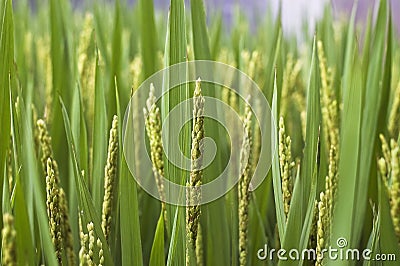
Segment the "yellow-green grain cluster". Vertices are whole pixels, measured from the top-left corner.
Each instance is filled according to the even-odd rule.
[[[336,196],[337,185],[338,181],[338,164],[337,159],[338,157],[336,148],[333,144],[330,149],[329,158],[328,174],[325,179],[325,187],[327,214],[327,220],[329,221],[327,231],[328,229],[328,240],[329,238],[330,232],[332,224],[334,208],[334,204]]]
[[[390,192],[391,214],[395,231],[400,243],[400,151],[399,146],[396,141],[395,142],[392,138],[391,143],[391,181]]]
[[[85,228],[82,225],[82,218],[80,214],[79,219],[80,242],[79,261],[79,265],[84,266],[84,265],[92,266],[96,266],[94,265],[100,266],[104,265],[105,258],[104,257],[104,253],[103,244],[100,239],[96,236],[95,230],[93,222],[88,223]]]
[[[60,209],[62,217],[63,242],[65,249],[69,265],[75,265],[75,253],[73,247],[73,236],[70,224],[69,217],[68,212],[69,214],[68,207],[66,196],[64,191],[61,187],[59,191],[60,195]]]
[[[42,154],[41,157],[42,166],[45,173],[47,170],[47,165],[48,159],[51,159],[52,165],[53,163],[52,167],[55,172],[55,177],[58,184],[59,182],[59,177],[58,166],[57,162],[52,158],[54,158],[52,146],[52,140],[50,135],[49,134],[46,123],[44,120],[40,119],[37,122],[37,127],[39,135],[39,141],[41,149]]]
[[[140,56],[136,56],[130,64],[130,74],[132,82],[131,94],[130,94],[133,107],[139,105],[139,101],[138,97],[132,97],[140,85],[142,75],[141,74],[141,70],[143,66],[142,59]],[[133,135],[134,143],[138,143],[141,141],[141,137],[143,137],[141,133],[142,127],[141,115],[137,108],[133,108],[132,112],[133,118],[133,125],[135,132],[139,133]],[[140,145],[134,145],[135,164],[135,168],[137,172],[137,178],[141,178],[142,174],[140,165],[142,164],[140,159],[141,155]]]
[[[95,239],[95,235],[93,222],[91,222],[87,224],[88,238],[88,249],[87,256],[88,264],[90,265],[94,265]]]
[[[279,159],[280,169],[282,180],[282,188],[284,208],[285,215],[287,216],[289,212],[290,203],[292,195],[292,191],[293,183],[291,175],[294,164],[291,157],[291,137],[286,135],[285,127],[283,117],[281,117],[279,121],[279,139],[278,137],[279,145],[279,149],[278,151],[279,155]]]
[[[37,59],[38,60],[37,69],[39,73],[40,79],[42,83],[41,84],[44,88],[44,94],[40,95],[45,99],[45,117],[47,122],[51,118],[51,114],[50,110],[52,110],[53,102],[53,87],[52,72],[53,70],[51,54],[51,47],[49,35],[44,37],[39,37],[37,41],[36,49]]]
[[[131,95],[131,97],[136,90],[137,90],[140,85],[141,79],[141,70],[143,66],[142,58],[140,56],[136,56],[132,61],[130,64],[130,75],[132,80],[132,84]]]
[[[283,74],[282,89],[281,113],[283,116],[289,113],[288,106],[292,99],[296,102],[297,106],[304,108],[304,97],[301,93],[300,90],[296,89],[296,88],[301,70],[302,65],[300,60],[295,60],[292,53],[287,55],[286,63]]]
[[[85,233],[82,225],[82,221],[80,215],[79,217],[80,239],[81,249],[80,247],[79,257],[80,265],[85,265],[92,266],[96,265],[94,257],[95,247],[96,247],[95,234],[93,222],[89,222],[86,226],[87,233]]]
[[[318,200],[315,200],[313,213],[313,217],[311,225],[311,229],[309,243],[309,247],[312,248],[316,248],[317,246],[318,225]]]
[[[380,133],[379,138],[380,136],[381,145],[381,149],[383,157],[379,158],[378,161],[378,169],[380,173],[384,183],[388,190],[389,186],[388,182],[390,177],[391,167],[391,154],[390,147],[384,135]]]
[[[81,77],[82,78],[86,78],[85,75],[85,71],[88,71],[88,66],[90,58],[89,50],[93,36],[94,30],[94,26],[93,15],[89,13],[86,13],[84,18],[83,27],[79,37],[78,54],[78,70]]]
[[[47,212],[49,219],[49,224],[52,241],[54,245],[57,258],[59,263],[62,264],[63,239],[62,234],[62,219],[63,219],[61,211],[60,196],[59,188],[56,181],[54,168],[53,167],[53,161],[49,158],[47,162],[46,190],[46,198]]]
[[[88,264],[87,259],[87,248],[89,239],[88,238],[88,234],[85,233],[83,229],[82,222],[82,218],[80,214],[79,216],[79,233],[80,241],[79,260],[79,265],[82,266],[86,265]]]
[[[102,243],[98,237],[96,244],[97,242],[97,246],[99,250],[98,254],[99,262],[98,266],[100,266],[104,265],[104,252]]]
[[[259,122],[255,118],[255,122],[253,126],[253,130],[252,151],[252,172],[254,173],[258,165],[264,163],[259,161],[261,151],[262,147],[262,137],[261,130]],[[258,110],[262,110],[261,101],[260,99],[255,99],[254,101],[255,109]]]
[[[390,146],[389,144],[384,136],[380,135],[382,145],[381,146],[383,157],[378,159],[378,168],[386,188],[389,197],[390,203],[390,210],[393,224],[395,232],[398,238],[400,244],[400,149],[398,143],[393,139],[390,140]]]
[[[198,230],[201,210],[200,209],[201,193],[200,189],[203,172],[202,169],[202,158],[204,147],[203,141],[204,135],[204,98],[201,92],[201,81],[199,78],[196,82],[196,86],[194,91],[193,106],[193,123],[192,136],[191,159],[191,170],[189,180],[187,183],[187,191],[186,198],[187,202],[186,213],[186,231],[187,237],[186,264],[191,265],[191,254],[195,254],[198,234]]]
[[[114,116],[110,133],[109,139],[107,160],[105,168],[104,187],[104,194],[102,210],[102,222],[101,226],[105,236],[107,240],[110,236],[112,217],[112,211],[113,201],[115,186],[118,164],[118,117]]]
[[[146,131],[149,139],[150,145],[150,154],[153,166],[153,172],[156,182],[159,194],[162,200],[162,208],[164,212],[164,219],[168,218],[166,214],[165,195],[164,186],[162,179],[164,176],[164,166],[163,155],[162,134],[161,115],[160,108],[156,104],[156,98],[154,94],[155,90],[153,84],[151,84],[150,89],[149,96],[146,102],[146,107],[144,110]]]
[[[242,266],[246,265],[247,261],[248,253],[247,249],[248,235],[249,212],[250,194],[249,187],[250,187],[252,163],[251,151],[252,145],[252,139],[251,118],[252,114],[250,106],[246,105],[245,111],[245,115],[243,123],[244,125],[244,135],[240,157],[240,177],[238,187],[239,210],[238,214],[239,220],[239,261]]]
[[[316,252],[317,258],[316,265],[322,265],[323,258],[322,255],[322,250],[326,247],[330,240],[334,209],[334,200],[336,196],[337,180],[338,176],[336,148],[332,145],[330,149],[329,158],[328,174],[325,178],[325,187],[324,191],[320,193],[320,198],[318,202],[317,226],[316,245]]]
[[[195,250],[197,266],[202,266],[204,265],[204,261],[203,256],[204,256],[203,247],[203,238],[202,231],[200,223],[199,223],[197,236],[196,241],[196,250]]]
[[[324,135],[326,140],[327,147],[333,146],[337,151],[339,147],[339,124],[338,105],[334,90],[334,70],[328,66],[327,61],[324,50],[323,43],[319,40],[317,46],[318,49],[319,65],[322,85],[321,90],[321,104],[323,123],[323,127]]]
[[[89,13],[86,13],[83,24],[83,27],[79,37],[78,54],[78,70],[81,83],[82,90],[82,97],[86,107],[85,110],[88,119],[92,120],[94,117],[94,109],[95,73],[96,65],[95,67],[94,46],[94,22],[93,15]],[[91,124],[89,122],[88,126],[91,128]]]
[[[400,80],[399,82],[394,93],[394,98],[390,112],[388,128],[391,137],[396,137],[398,133],[399,135],[400,112]]]
[[[16,231],[14,227],[14,218],[11,214],[7,213],[6,212],[3,216],[2,242],[2,265],[9,266],[13,266],[17,265],[17,256],[16,235]]]
[[[327,227],[326,226],[327,218],[326,197],[326,196],[323,191],[322,193],[321,191],[320,198],[320,199],[318,203],[318,211],[317,232],[317,237],[316,256],[317,254],[316,266],[322,266],[323,264],[323,259],[324,259],[322,250],[325,248],[327,242],[326,239],[327,232],[325,231]]]
[[[46,197],[47,211],[52,238],[59,261],[61,260],[63,250],[65,250],[69,264],[70,265],[74,265],[75,260],[75,256],[73,248],[73,238],[70,223],[67,198],[63,189],[60,184],[57,162],[53,158],[53,153],[51,143],[51,138],[48,132],[44,120],[37,120],[37,126],[39,137],[39,142],[42,154],[41,160],[46,174]]]

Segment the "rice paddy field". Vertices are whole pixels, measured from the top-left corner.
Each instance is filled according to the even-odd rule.
[[[138,0],[134,5],[122,1],[86,3],[76,10],[68,0],[38,1],[33,9],[26,0],[0,0],[0,159],[1,265],[339,265],[400,265],[400,38],[392,19],[399,14],[386,0],[377,0],[363,25],[356,23],[357,3],[347,19],[334,18],[329,4],[315,26],[304,23],[302,32],[291,35],[283,32],[280,11],[276,16],[267,11],[254,26],[238,7],[232,25],[226,25],[220,13],[214,10],[206,14],[203,0],[170,0],[169,9],[156,10],[152,0]],[[225,84],[210,85],[201,74],[190,82],[168,89],[175,76],[162,76],[163,83],[150,85],[149,78],[162,69],[194,60],[217,61],[238,71],[213,74]],[[215,112],[209,98],[219,99],[240,118],[237,130],[228,131],[221,123],[234,124],[226,113],[219,122],[206,115]],[[204,186],[218,177],[230,163],[236,166],[226,173],[234,185],[221,188],[223,192],[213,200],[203,201],[209,196]],[[179,131],[172,125],[168,127],[168,115],[185,100],[191,102],[178,112]],[[235,87],[243,77],[252,79],[259,89],[254,92],[245,86]],[[211,162],[206,165],[206,155],[211,147],[217,148]],[[171,183],[180,184],[179,194],[170,193]],[[168,149],[174,142],[180,149],[171,153]],[[192,119],[185,121],[186,114],[193,114]],[[211,138],[215,146],[206,144]]]

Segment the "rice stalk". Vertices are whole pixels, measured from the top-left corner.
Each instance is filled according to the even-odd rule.
[[[322,41],[318,41],[318,49],[319,65],[322,85],[321,90],[321,105],[322,110],[323,126],[324,134],[326,138],[327,147],[333,146],[338,152],[339,144],[339,131],[338,110],[338,106],[333,87],[334,77],[334,70],[327,66],[327,61],[326,59]]]
[[[85,105],[85,110],[88,121],[93,121],[94,117],[95,81],[95,68],[96,70],[94,52],[92,46],[94,35],[94,19],[92,14],[86,12],[85,16],[82,30],[79,36],[78,53],[78,71],[80,79],[80,83],[82,88],[82,98]],[[89,128],[88,132],[92,132],[91,127],[93,123],[88,123]]]
[[[235,91],[234,90],[230,90],[229,103],[232,108],[237,112],[239,111],[239,104],[238,97]]]
[[[68,212],[69,214],[66,196],[64,191],[61,187],[59,191],[60,195],[60,209],[62,216],[62,232],[64,244],[63,242],[67,255],[68,265],[75,265],[75,255],[73,247],[73,236],[69,220],[69,217]]]
[[[261,54],[256,50],[254,50],[251,54],[251,59],[249,63],[248,68],[247,74],[252,80],[256,80],[257,74],[261,67]]]
[[[45,36],[44,38],[39,38],[36,45],[38,58],[39,66],[41,66],[42,74],[41,80],[45,81],[43,85],[45,89],[44,97],[45,99],[45,118],[48,123],[51,118],[51,111],[53,104],[53,75],[52,77],[53,70],[51,54],[51,50],[49,36]]]
[[[44,120],[41,119],[37,120],[37,128],[39,135],[39,141],[42,153],[41,159],[43,170],[46,174],[47,170],[47,163],[50,158],[52,163],[52,167],[55,173],[55,178],[57,183],[59,184],[59,177],[58,166],[57,161],[53,160],[54,156],[53,153],[51,136],[49,134],[46,123]]]
[[[243,139],[241,152],[240,155],[240,172],[241,174],[238,185],[239,213],[238,211],[239,223],[239,261],[241,266],[245,266],[247,262],[248,250],[247,246],[248,240],[249,209],[250,193],[249,189],[251,177],[251,167],[252,157],[251,153],[252,143],[251,131],[252,133],[251,124],[251,117],[252,115],[250,107],[246,104],[244,122],[243,120],[245,134]]]
[[[400,80],[399,82],[394,93],[394,98],[390,112],[389,116],[389,120],[388,129],[391,137],[395,137],[399,132],[400,114]]]
[[[194,91],[193,106],[193,123],[192,136],[191,159],[191,171],[189,179],[187,183],[187,192],[186,223],[187,246],[186,247],[186,265],[191,265],[191,261],[197,261],[192,256],[197,249],[197,241],[199,224],[201,212],[200,206],[201,196],[200,191],[201,181],[203,173],[202,169],[202,157],[204,149],[204,145],[203,141],[204,135],[204,98],[201,91],[201,81],[199,78],[196,82],[196,86]]]
[[[87,71],[87,69],[89,62],[90,64],[88,56],[89,57],[88,51],[91,45],[92,37],[92,36],[94,32],[94,19],[92,14],[90,13],[86,13],[84,18],[83,27],[79,37],[78,54],[78,69],[80,77],[83,78],[85,75],[85,71]]]
[[[292,97],[296,100],[297,98],[297,105],[302,107],[304,107],[303,103],[304,99],[301,99],[300,93],[296,88],[297,83],[301,70],[302,65],[300,60],[294,60],[293,54],[289,53],[286,59],[286,63],[283,74],[282,89],[280,112],[284,117],[289,113],[288,106],[290,102]]]
[[[400,149],[396,141],[392,139],[391,142],[391,181],[390,192],[391,214],[394,227],[399,243],[400,243],[400,162]]]
[[[33,127],[33,131],[34,145],[35,151],[37,152],[37,156],[39,157],[40,143],[40,135],[38,126],[37,125]],[[34,125],[36,124],[38,120],[38,116],[36,107],[33,103],[31,106],[32,114],[32,124]]]
[[[327,208],[327,223],[326,227],[327,233],[326,237],[329,242],[333,218],[334,208],[334,204],[336,196],[337,187],[338,179],[338,172],[337,157],[338,159],[337,150],[333,144],[330,149],[329,158],[328,174],[325,179],[325,193],[326,197],[325,198],[326,202],[325,204]]]
[[[106,239],[107,241],[110,235],[112,218],[112,209],[115,186],[118,164],[118,116],[113,116],[112,126],[110,130],[110,134],[108,148],[107,160],[105,168],[104,187],[104,194],[102,210],[102,222],[101,226]]]
[[[310,249],[311,248],[316,248],[317,246],[318,225],[318,200],[315,200],[314,206],[313,217],[311,228],[309,244]]]
[[[217,61],[228,65],[235,66],[237,66],[236,65],[235,61],[233,57],[234,57],[231,50],[225,47],[221,49],[217,56]],[[225,84],[230,84],[228,83],[227,83]]]
[[[94,113],[95,85],[96,63],[96,59],[88,58],[84,64],[87,65],[81,75],[82,97],[84,103],[85,108],[84,109],[86,117],[89,121],[94,121]],[[89,129],[88,127],[88,132],[92,132],[92,123],[88,123]]]
[[[388,177],[389,179],[388,172],[387,163],[385,159],[382,157],[378,159],[378,169],[382,178],[384,182],[385,187],[388,188]]]
[[[230,105],[230,95],[231,93],[229,88],[222,87],[221,96],[221,100],[225,103],[229,105]]]
[[[37,122],[37,128],[39,136],[39,141],[42,153],[41,161],[46,173],[47,208],[49,220],[53,225],[57,223],[57,228],[53,230],[50,226],[53,238],[53,242],[61,257],[62,250],[66,250],[69,265],[74,265],[75,260],[75,256],[73,248],[73,239],[69,216],[67,199],[64,191],[60,184],[57,162],[53,158],[53,153],[51,143],[51,138],[47,130],[46,123],[41,118]],[[58,237],[57,234],[61,234]]]
[[[390,211],[395,233],[400,242],[400,176],[400,168],[399,164],[400,160],[400,151],[398,143],[393,139],[390,140],[390,146],[385,138],[381,133],[380,138],[381,142],[381,146],[383,157],[379,158],[377,163],[379,171],[387,192],[389,196],[390,204]]]
[[[327,242],[326,239],[326,233],[325,229],[327,228],[326,223],[327,219],[326,214],[327,216],[326,203],[326,196],[323,191],[320,194],[320,199],[318,203],[318,211],[317,232],[317,238],[316,255],[317,259],[315,265],[318,266],[322,266],[323,264],[323,259],[324,259],[322,250],[325,248]]]
[[[203,266],[204,264],[204,259],[203,244],[203,240],[202,231],[200,223],[199,223],[197,235],[196,242],[196,248],[195,252],[196,256],[196,260],[197,266]]]
[[[380,134],[381,148],[383,156],[378,161],[378,170],[379,170],[384,183],[386,188],[389,189],[389,185],[388,182],[390,178],[390,173],[392,168],[391,161],[392,160],[391,151],[390,147],[386,139],[383,134]]]
[[[317,223],[316,246],[316,251],[317,259],[315,265],[323,265],[323,256],[322,250],[326,247],[330,240],[334,209],[334,201],[336,196],[337,180],[338,176],[336,148],[332,145],[330,149],[329,158],[329,165],[328,174],[325,179],[325,187],[324,191],[320,193],[320,198],[317,204],[318,209],[317,216]]]
[[[150,153],[151,159],[153,166],[153,172],[156,182],[159,194],[162,202],[161,203],[162,210],[164,213],[164,221],[167,226],[167,213],[165,201],[165,194],[163,182],[161,177],[165,177],[164,170],[163,152],[161,129],[162,131],[160,108],[156,104],[156,99],[154,93],[154,87],[151,83],[150,88],[149,96],[146,102],[146,108],[144,108],[145,123],[147,135],[149,139],[150,145]]]
[[[247,71],[249,69],[249,65],[251,60],[251,54],[248,50],[244,50],[240,52],[241,60],[240,64],[241,63],[240,67],[243,71]]]
[[[252,162],[252,172],[254,173],[258,164],[259,162],[260,155],[262,146],[261,141],[261,131],[259,121],[256,120],[253,126],[253,134],[252,155],[253,153]],[[262,108],[260,99],[255,99],[254,101],[255,109],[257,110],[261,110]]]
[[[139,87],[142,79],[142,72],[143,64],[141,56],[135,56],[133,60],[129,64],[129,72],[130,80],[132,81],[132,85],[130,93],[131,101],[132,106],[139,106],[139,101],[138,97],[133,97],[136,91]],[[137,108],[132,108],[133,127],[135,132],[134,136],[133,134],[134,143],[139,143],[141,140],[141,130],[142,126],[140,121],[141,115]],[[134,165],[137,174],[136,178],[142,178],[141,161],[140,159],[141,155],[140,145],[134,145],[134,154],[135,160]],[[142,193],[138,193],[139,201],[140,202],[143,195]]]
[[[142,59],[140,56],[136,56],[131,62],[129,66],[131,79],[132,79],[132,82],[131,97],[136,90],[137,90],[140,85],[141,79],[141,69],[143,68],[143,64]]]

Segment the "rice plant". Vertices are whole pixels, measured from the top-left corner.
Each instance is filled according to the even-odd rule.
[[[305,31],[296,37],[282,31],[282,15],[265,10],[262,19],[254,27],[239,9],[231,25],[225,25],[219,12],[207,14],[203,0],[170,0],[168,10],[156,10],[152,0],[139,0],[132,5],[123,1],[86,3],[82,8],[73,8],[68,0],[37,1],[35,8],[26,1],[0,0],[0,183],[2,243],[1,265],[398,265],[400,260],[400,37],[392,19],[400,13],[386,0],[378,0],[366,23],[360,26],[356,21],[357,7],[355,2],[349,19],[334,18],[332,8],[327,4],[322,18],[315,24],[315,35]],[[209,83],[200,76],[195,82],[179,85],[169,92],[166,88],[177,76],[164,77],[161,89],[156,83],[147,86],[146,100],[133,97],[149,77],[164,68],[194,60],[215,60],[239,69],[255,82],[268,101],[274,118],[269,150],[272,160],[271,169],[263,174],[263,182],[253,191],[252,178],[258,165],[271,163],[262,160],[262,129],[271,125],[267,115],[260,121],[255,114],[262,102],[244,87],[228,89],[240,83],[241,78],[227,72],[222,78],[226,85]],[[238,182],[220,198],[201,205],[208,192],[201,188],[225,170],[230,158],[239,167],[228,175]],[[229,132],[218,122],[206,116],[212,107],[210,97],[219,99],[241,118],[237,131]],[[184,101],[189,101],[175,121],[182,126],[179,133],[164,125],[170,113]],[[168,203],[171,194],[166,180],[182,186],[183,207]],[[125,125],[134,129],[132,153],[133,163],[127,159]],[[212,139],[217,149],[211,164],[207,162],[208,139]],[[168,156],[168,145],[176,139],[181,152]],[[141,183],[154,182],[156,196],[151,196]],[[240,143],[241,153],[232,154],[234,142]],[[150,157],[151,167],[144,167],[144,152]],[[228,114],[223,114],[228,123],[232,123]],[[192,114],[192,119],[185,121],[186,114]],[[165,93],[159,99],[156,90]],[[143,140],[145,149],[138,144]]]

